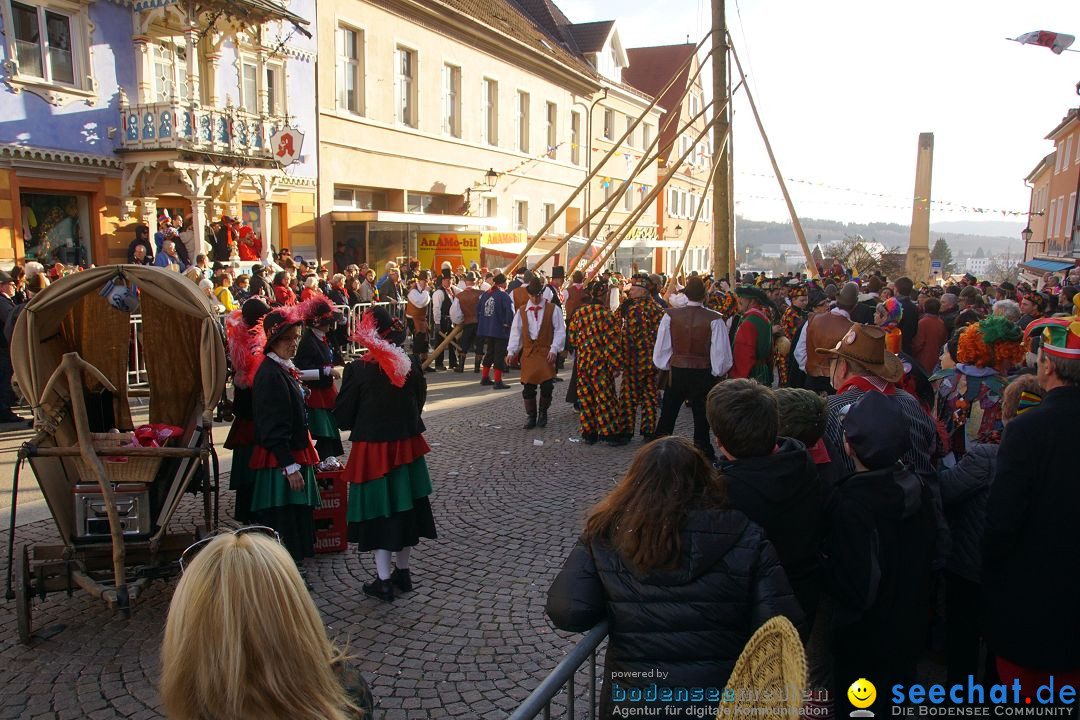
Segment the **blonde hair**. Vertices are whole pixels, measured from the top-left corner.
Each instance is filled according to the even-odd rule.
[[[342,659],[327,637],[324,625],[288,552],[272,538],[256,533],[239,534],[227,533],[214,538],[192,561],[182,576],[169,609],[161,651],[162,673],[160,692],[169,720],[344,720],[359,712],[347,697],[331,666]]]

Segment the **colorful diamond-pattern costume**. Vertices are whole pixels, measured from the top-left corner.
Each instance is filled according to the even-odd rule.
[[[797,341],[798,333],[806,319],[806,312],[793,305],[786,307],[781,317],[781,327],[783,336],[793,344]],[[791,376],[788,353],[782,356],[778,353],[775,359],[780,387],[788,387]]]
[[[651,296],[625,300],[618,310],[618,317],[622,324],[623,349],[622,354],[624,361],[622,385],[619,394],[619,432],[633,437],[637,412],[639,407],[641,411],[640,431],[643,436],[650,436],[655,432],[659,403],[659,395],[656,383],[656,368],[653,364],[652,357],[658,328],[665,311]]]
[[[621,369],[621,334],[618,320],[607,306],[594,302],[583,304],[576,312],[568,325],[568,336],[576,354],[577,392],[582,408],[580,418],[581,434],[585,436],[612,437],[618,433],[617,401],[614,378],[615,372]]]

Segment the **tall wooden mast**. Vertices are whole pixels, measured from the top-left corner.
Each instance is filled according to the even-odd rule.
[[[727,34],[725,10],[725,0],[712,0],[712,86],[715,109],[719,109],[719,116],[713,130],[714,136],[713,153],[721,152],[725,141],[730,142],[730,88],[728,82]],[[713,277],[718,278],[728,274],[734,244],[732,208],[730,197],[733,192],[731,154],[725,151],[712,190],[712,220],[713,240],[712,265]],[[729,281],[735,282],[733,275]]]

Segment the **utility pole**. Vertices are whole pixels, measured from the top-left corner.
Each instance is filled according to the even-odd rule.
[[[712,199],[713,262],[712,267],[714,278],[719,278],[728,273],[730,253],[733,243],[730,204],[729,197],[732,193],[731,153],[724,150],[724,138],[728,138],[730,105],[729,101],[725,0],[712,0],[712,61],[714,109],[720,108],[720,114],[713,129],[713,153],[723,152],[724,156],[713,186]],[[728,279],[734,283],[734,276]]]

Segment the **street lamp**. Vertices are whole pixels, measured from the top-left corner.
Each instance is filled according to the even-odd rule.
[[[494,189],[500,175],[492,168],[488,168],[490,169],[485,173],[485,181],[488,188],[490,190]]]
[[[1021,236],[1026,246],[1030,241],[1033,235],[1033,231],[1029,224],[1025,229],[1021,231]]]

